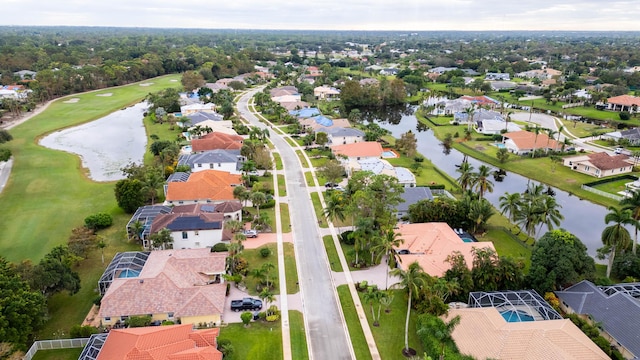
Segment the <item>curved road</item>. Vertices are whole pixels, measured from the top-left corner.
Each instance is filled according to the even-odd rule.
[[[318,359],[326,360],[345,359],[353,359],[349,336],[341,312],[326,255],[309,191],[307,187],[303,169],[297,155],[287,142],[273,130],[269,129],[271,141],[279,152],[284,165],[294,243],[297,259],[300,289],[302,297],[309,351],[311,360]],[[240,98],[237,105],[240,113],[249,123],[262,129],[268,128],[248,109],[248,102],[254,94],[263,88],[257,88],[246,93]]]

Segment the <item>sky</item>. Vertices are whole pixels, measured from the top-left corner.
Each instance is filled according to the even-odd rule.
[[[445,0],[323,0],[317,1],[291,0],[53,0],[2,0],[2,11],[5,16],[0,17],[0,25],[44,25],[182,28],[231,29],[349,30],[566,30],[589,31],[640,31],[640,0],[619,1],[615,0]]]

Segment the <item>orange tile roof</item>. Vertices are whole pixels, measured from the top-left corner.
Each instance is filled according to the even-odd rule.
[[[560,146],[556,140],[550,139],[547,134],[541,131],[537,136],[534,132],[522,131],[511,132],[503,134],[503,136],[512,140],[516,145],[520,149],[534,149],[534,144],[536,150],[539,149],[546,149],[544,148],[553,149],[560,148]]]
[[[96,360],[197,360],[201,359],[222,360],[222,353],[217,350],[215,340],[219,332],[217,329],[193,330],[191,324],[120,329],[111,330]]]
[[[445,223],[431,223],[401,224],[396,231],[404,241],[403,245],[399,246],[399,249],[408,249],[410,254],[398,255],[402,261],[400,266],[405,269],[412,263],[417,261],[426,273],[433,276],[442,276],[451,266],[445,261],[447,257],[456,251],[460,252],[465,258],[467,265],[471,267],[473,258],[472,251],[473,248],[483,248],[488,247],[495,250],[492,242],[478,242],[466,243]]]
[[[244,139],[243,137],[238,135],[228,134],[221,132],[212,132],[197,139],[193,139],[191,142],[192,147],[192,151],[196,152],[220,149],[227,150],[241,150]]]
[[[186,182],[172,182],[168,183],[166,197],[166,201],[193,201],[200,200],[223,201],[231,201],[235,200],[233,194],[233,186],[237,185],[242,183],[241,175],[231,174],[227,172],[215,170],[204,170],[191,174]]]
[[[461,353],[477,358],[532,360],[542,359],[555,360],[566,359],[585,360],[608,359],[608,356],[568,319],[556,320],[545,320],[525,322],[506,322],[495,307],[478,308],[450,309],[447,316],[447,321],[460,314],[461,321],[453,330],[452,336]]]
[[[619,95],[621,96],[612,97],[607,99],[607,102],[611,104],[627,106],[640,106],[640,97],[638,97],[627,95]]]
[[[224,273],[227,252],[213,253],[208,248],[198,249],[166,250],[151,252],[148,259],[138,277],[134,278],[118,278],[114,280],[102,299],[99,314],[100,318],[125,316],[168,313],[173,312],[175,317],[213,315],[222,313],[224,305],[226,288],[225,284],[209,284],[210,276]]]
[[[331,149],[335,155],[343,155],[349,157],[381,157],[383,152],[381,144],[377,142],[362,142],[332,146]]]

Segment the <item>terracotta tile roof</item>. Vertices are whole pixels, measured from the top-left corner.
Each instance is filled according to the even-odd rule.
[[[222,171],[212,170],[204,170],[191,174],[186,182],[171,182],[167,184],[166,201],[194,201],[199,200],[222,201],[231,201],[235,200],[233,194],[233,186],[237,185],[242,183],[241,176]]]
[[[556,320],[547,320],[524,322],[506,322],[495,307],[479,308],[449,309],[447,320],[459,315],[461,319],[460,324],[454,328],[452,336],[461,353],[469,355],[475,358],[516,359],[520,360],[549,359],[573,359],[577,360],[590,359],[608,359],[608,356],[568,319]]]
[[[216,349],[216,338],[219,333],[218,329],[193,330],[191,324],[120,329],[111,330],[97,358],[99,360],[197,360],[201,359],[222,360],[222,353]]]
[[[173,312],[175,317],[221,314],[224,306],[226,287],[224,283],[214,284],[208,284],[212,276],[225,272],[225,266],[226,252],[213,253],[207,248],[201,249],[165,250],[151,252],[148,259],[138,277],[134,278],[119,278],[115,279],[104,296],[101,304],[99,317],[113,317],[152,314],[159,314]]]
[[[405,269],[412,263],[417,261],[421,266],[425,272],[433,276],[442,276],[451,266],[444,260],[455,251],[460,252],[465,258],[467,264],[470,268],[473,260],[472,249],[488,247],[495,250],[492,242],[476,242],[466,243],[445,223],[416,223],[414,224],[402,224],[396,231],[405,242],[398,248],[410,250],[410,254],[398,255],[402,260],[400,266]]]
[[[552,149],[560,148],[560,146],[556,140],[550,139],[547,134],[541,131],[536,137],[535,133],[527,131],[517,131],[503,134],[503,136],[512,140],[516,145],[520,149],[533,149],[535,144],[535,149],[543,149],[547,148]]]
[[[582,163],[589,164],[601,170],[610,170],[633,166],[629,156],[623,154],[611,155],[605,152],[600,153],[595,153],[577,157],[573,162],[576,163]],[[566,160],[571,160],[571,158],[567,158]]]
[[[219,149],[230,150],[238,150],[242,148],[244,138],[242,136],[220,132],[212,132],[197,139],[193,139],[191,142],[192,147],[192,151],[196,152]]]
[[[607,102],[611,104],[627,106],[640,106],[640,97],[638,97],[627,95],[619,95],[621,96],[612,97],[607,99]]]
[[[347,144],[332,146],[331,149],[335,155],[343,155],[349,157],[381,157],[383,152],[381,144],[377,142],[360,142],[358,143]]]

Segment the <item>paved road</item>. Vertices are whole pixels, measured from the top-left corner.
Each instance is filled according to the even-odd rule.
[[[352,359],[348,335],[342,319],[341,312],[335,294],[335,289],[327,262],[310,194],[307,188],[303,170],[296,154],[285,140],[270,129],[270,139],[280,154],[284,165],[294,241],[298,263],[299,282],[302,295],[305,321],[307,325],[306,331],[308,335],[311,360],[319,360]],[[242,96],[238,102],[238,108],[242,116],[252,124],[261,128],[266,128],[248,109],[248,101],[259,88]]]

